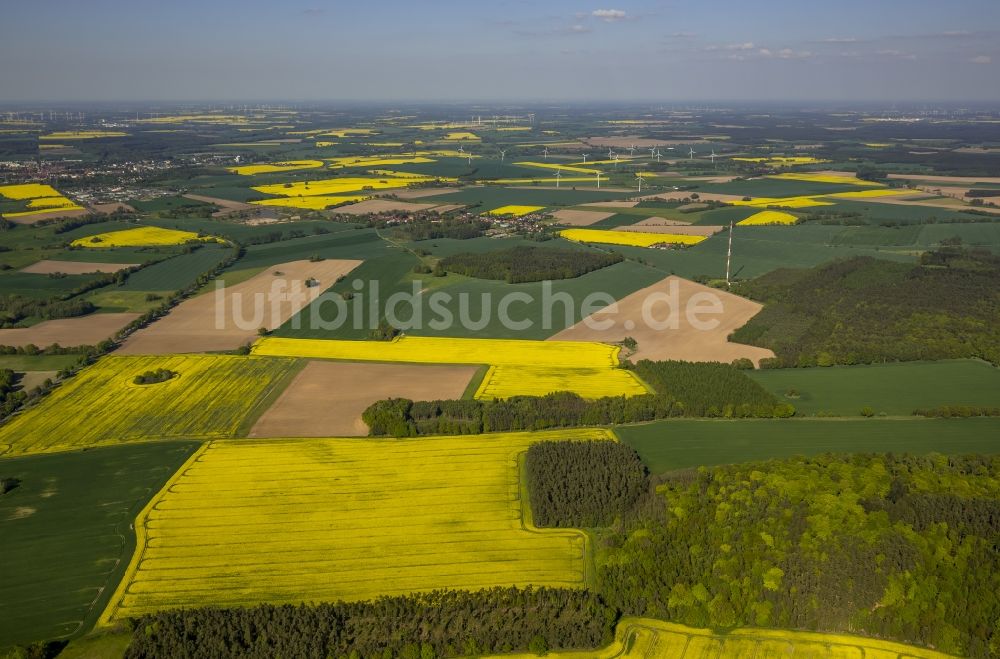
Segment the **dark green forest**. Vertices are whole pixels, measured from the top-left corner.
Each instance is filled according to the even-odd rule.
[[[518,283],[574,278],[622,261],[623,257],[619,254],[563,249],[517,246],[506,250],[482,253],[461,253],[444,258],[439,264],[444,270],[472,277]]]
[[[733,287],[733,292],[764,303],[764,310],[731,335],[731,340],[773,349],[777,358],[761,365],[788,367],[976,357],[1000,364],[1000,288],[996,283],[1000,274],[1000,258],[988,252],[952,246],[924,254],[918,266],[863,257],[840,261],[809,269],[780,269]]]
[[[371,658],[428,659],[530,650],[541,653],[550,648],[594,648],[611,642],[617,614],[595,594],[584,590],[540,588],[494,588],[475,592],[457,591],[437,591],[425,594],[381,598],[365,602],[291,606],[264,605],[235,609],[203,608],[160,612],[133,622],[134,632],[125,659],[158,659],[166,657],[272,659],[276,657],[303,659],[350,659]]]
[[[607,441],[560,441],[534,443],[527,451],[525,463],[532,515],[535,526],[585,528],[610,525],[631,512],[633,507],[645,495],[648,488],[646,468],[633,448],[625,444]]]
[[[969,656],[995,656],[1000,650],[1000,505],[997,497],[1000,457],[923,457],[860,454],[770,461],[675,472],[652,480],[648,494],[662,506],[637,506],[638,514],[602,537],[598,561],[599,593],[625,614],[650,616],[699,627],[727,628],[746,625],[851,633],[896,640]]]

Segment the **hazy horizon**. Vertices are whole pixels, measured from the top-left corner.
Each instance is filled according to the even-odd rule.
[[[929,0],[844,1],[827,5],[777,0],[763,8],[735,0],[646,2],[557,0],[541,6],[521,0],[506,0],[485,5],[447,1],[430,4],[384,0],[376,11],[340,2],[313,0],[196,3],[189,0],[151,5],[112,0],[77,3],[60,0],[6,6],[0,33],[0,103],[77,102],[246,102],[250,99],[282,99],[286,102],[423,103],[592,103],[603,100],[624,103],[748,103],[783,100],[798,103],[971,103],[1000,101],[1000,4],[992,0],[962,0],[947,5]]]

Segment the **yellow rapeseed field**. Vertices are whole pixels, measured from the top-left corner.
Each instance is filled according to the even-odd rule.
[[[421,156],[386,156],[355,156],[332,158],[325,159],[331,163],[328,168],[335,169],[406,164],[422,164],[435,162],[435,160]]]
[[[323,210],[327,208],[364,200],[370,198],[364,195],[321,195],[317,196],[293,197],[275,198],[250,202],[256,205],[286,207],[314,210]]]
[[[563,368],[552,366],[515,365],[511,366],[491,366],[474,397],[479,399],[507,398],[520,395],[540,396],[559,391],[571,391],[586,399],[595,399],[607,396],[631,396],[651,393],[630,371],[622,369],[610,369],[606,367],[584,368]]]
[[[150,226],[144,226],[131,229],[102,233],[84,237],[75,240],[70,244],[80,247],[101,248],[175,245],[182,244],[192,241],[213,241],[217,239],[211,237],[199,236],[197,233]]]
[[[16,416],[0,428],[0,453],[25,454],[84,448],[101,445],[166,438],[222,438],[234,436],[243,421],[272,389],[283,384],[298,362],[290,359],[209,355],[174,355],[170,356],[109,356],[101,359],[58,388],[37,405]],[[137,385],[132,382],[136,375],[162,368],[176,372],[179,376],[158,384]]]
[[[631,371],[616,368],[620,347],[594,342],[545,341],[404,336],[390,342],[280,338],[268,337],[259,340],[252,348],[254,355],[344,360],[447,364],[487,364],[491,366],[474,397],[482,399],[505,398],[517,395],[542,395],[558,391],[571,391],[585,398],[643,394],[649,392]]]
[[[601,172],[601,170],[571,165],[551,163],[542,163],[530,161],[523,161],[512,163],[515,165],[527,167],[539,168],[553,170],[559,170],[566,172],[595,175]]]
[[[317,160],[300,160],[296,161],[290,161],[247,165],[228,168],[229,171],[240,175],[252,175],[259,174],[301,170],[306,169],[318,168],[324,165],[323,161]]]
[[[486,214],[494,216],[501,216],[510,215],[519,217],[543,210],[546,207],[540,206],[518,205],[507,205],[486,212]]]
[[[733,161],[757,163],[764,163],[773,166],[788,166],[823,163],[829,161],[813,157],[803,156],[790,157],[773,156],[769,157],[732,157]]]
[[[528,586],[583,587],[587,580],[587,539],[576,530],[539,530],[525,524],[522,513],[519,457],[533,442],[562,439],[609,441],[614,436],[599,428],[558,431],[490,434],[473,437],[437,437],[396,440],[320,439],[215,441],[196,453],[140,514],[136,522],[138,551],[100,620],[103,625],[163,609],[210,605],[235,606],[259,603],[288,603],[354,600],[444,588],[473,590],[493,586]]]
[[[0,199],[5,199],[27,202],[27,209],[14,212],[6,212],[1,215],[6,218],[14,218],[60,211],[83,210],[83,207],[78,205],[47,184],[29,183],[31,184],[0,185]]]
[[[311,131],[306,131],[301,134],[311,133],[319,137],[328,137],[345,138],[357,136],[366,136],[376,134],[375,129],[359,128],[347,128],[345,129],[325,129],[317,132]]]
[[[79,131],[58,131],[39,136],[39,140],[79,140],[114,137],[123,137],[128,135],[128,133],[117,131],[89,130],[81,130]]]
[[[801,181],[864,186],[872,186],[881,187],[882,184],[875,182],[862,180],[854,176],[808,172],[789,172],[768,176],[767,178],[786,180],[794,180]]]
[[[443,138],[444,140],[451,141],[479,141],[481,138],[473,133],[464,131],[448,132]]]
[[[547,341],[412,336],[408,335],[389,341],[370,341],[303,339],[268,337],[258,340],[252,347],[252,354],[266,356],[389,362],[508,365],[521,366],[526,365],[591,368],[617,366],[620,347],[595,342]]]
[[[285,197],[296,197],[330,195],[338,195],[346,193],[355,193],[367,190],[399,188],[437,180],[449,180],[438,177],[427,176],[413,177],[409,176],[400,178],[384,176],[385,177],[346,177],[308,181],[300,181],[289,184],[281,183],[255,186],[251,189],[262,193]]]
[[[951,655],[893,642],[848,635],[752,628],[738,628],[721,635],[709,630],[646,618],[623,618],[617,625],[614,642],[606,648],[590,651],[549,652],[545,656],[555,659],[742,659],[746,657],[799,657],[857,659],[863,657],[882,659],[949,659]],[[504,659],[535,659],[535,654],[507,654]]]
[[[789,225],[797,223],[799,218],[792,214],[776,211],[761,211],[739,222],[738,225],[743,226],[766,225]]]
[[[850,199],[857,198],[874,198],[894,196],[921,195],[926,194],[919,190],[911,190],[903,188],[880,188],[865,190],[835,193],[824,195],[825,198],[846,198]]]
[[[732,205],[739,206],[747,206],[759,208],[765,208],[774,206],[792,208],[801,208],[834,205],[830,202],[820,200],[820,195],[812,196],[798,196],[777,198],[767,197],[754,197],[748,201],[742,200],[735,200],[727,202]]]
[[[615,244],[632,246],[647,247],[659,244],[671,244],[694,245],[706,240],[705,236],[608,230],[590,229],[567,229],[560,232],[560,236],[569,240],[580,242]]]

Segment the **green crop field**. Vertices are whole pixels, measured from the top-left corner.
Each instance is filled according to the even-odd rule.
[[[621,426],[615,429],[621,439],[635,448],[652,472],[657,473],[678,469],[825,453],[884,452],[924,454],[934,452],[946,454],[1000,453],[1000,419],[990,418],[956,419],[873,419],[711,420],[670,420],[641,425]]]
[[[509,284],[502,281],[478,279],[452,274],[442,278],[411,274],[417,258],[407,254],[367,261],[331,290],[336,293],[352,291],[351,284],[356,278],[365,281],[364,298],[356,294],[356,299],[370,300],[372,281],[379,281],[379,298],[383,316],[389,296],[397,292],[411,293],[414,281],[420,281],[419,290],[428,289],[432,295],[447,295],[451,298],[440,300],[440,307],[451,313],[455,321],[437,329],[428,322],[441,317],[427,292],[420,299],[421,327],[407,329],[405,333],[421,336],[439,336],[544,339],[582,319],[581,307],[584,299],[592,293],[601,292],[618,299],[662,279],[663,272],[628,260],[575,278],[551,281],[551,295],[569,294],[573,302],[571,314],[567,316],[563,302],[552,305],[552,322],[548,328],[543,322],[542,310],[545,305],[544,288],[547,284],[540,282]],[[318,301],[301,313],[299,321],[291,320],[274,333],[279,336],[302,338],[324,338],[357,339],[366,338],[369,330],[379,323],[370,321],[367,300],[362,307],[364,315],[360,326],[356,326],[355,303],[352,299],[346,306],[348,319],[339,327],[311,328],[307,319],[316,305],[323,305],[319,317],[330,323],[337,315],[332,303]],[[526,328],[505,327],[500,318],[499,305],[505,296],[515,292],[530,295],[531,301],[511,304],[507,311],[512,321],[531,320],[531,326]],[[411,316],[410,305],[399,304],[396,314],[400,321],[408,321]],[[457,322],[465,316],[471,323]],[[293,329],[294,321],[299,323],[299,329]]]
[[[810,225],[789,227],[737,227],[733,235],[732,271],[734,278],[749,279],[782,267],[810,267],[836,259],[867,255],[891,260],[912,261],[916,257],[904,249],[898,252],[872,247],[854,247],[831,244],[834,237],[850,229],[839,226]],[[638,259],[665,272],[689,278],[705,275],[716,278],[724,277],[725,271],[728,234],[722,233],[691,247],[668,250],[649,249],[616,245],[614,249],[629,258]]]
[[[547,185],[535,187],[515,187],[481,186],[465,188],[457,192],[440,196],[421,198],[421,202],[480,204],[482,211],[513,204],[551,207],[558,206],[573,206],[590,202],[620,199],[626,197],[629,193],[591,190],[574,190],[566,184],[560,189],[552,189]],[[539,170],[534,176],[548,176]]]
[[[263,267],[296,260],[308,259],[314,256],[333,259],[369,259],[388,254],[387,250],[394,249],[399,253],[398,248],[393,248],[379,238],[378,234],[372,229],[351,229],[351,230],[317,236],[310,236],[247,247],[245,255],[233,266],[234,270]]]
[[[777,396],[795,406],[799,414],[812,415],[819,413],[852,416],[859,415],[862,408],[868,406],[875,414],[910,415],[915,409],[949,405],[1000,406],[1000,369],[985,362],[973,360],[948,360],[935,362],[909,362],[883,365],[839,366],[824,368],[783,369],[748,371],[751,377]]]
[[[206,245],[188,254],[182,254],[147,267],[131,275],[124,284],[116,289],[120,291],[169,292],[179,290],[194,283],[200,275],[216,266],[232,254],[232,248],[216,245]]]
[[[0,478],[16,478],[20,485],[0,497],[0,533],[4,547],[0,570],[0,649],[13,644],[26,644],[42,639],[64,639],[81,634],[93,625],[128,565],[135,546],[135,534],[131,527],[137,513],[199,445],[195,442],[181,441],[0,460]]]
[[[9,369],[17,372],[32,371],[57,371],[76,363],[82,356],[77,354],[67,354],[63,355],[0,355],[0,369]]]
[[[67,293],[90,282],[97,280],[106,275],[85,274],[81,275],[71,275],[58,277],[42,274],[12,272],[10,273],[0,274],[0,289],[6,295],[19,295],[31,298],[45,299],[55,295]]]

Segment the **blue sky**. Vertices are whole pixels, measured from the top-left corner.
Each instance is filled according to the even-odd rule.
[[[1000,0],[676,0],[641,2],[611,0],[493,1],[307,0],[273,1],[36,0],[3,3],[0,26],[0,102],[51,100],[415,100],[419,101],[520,100],[586,101],[791,100],[819,101],[1000,100]]]

